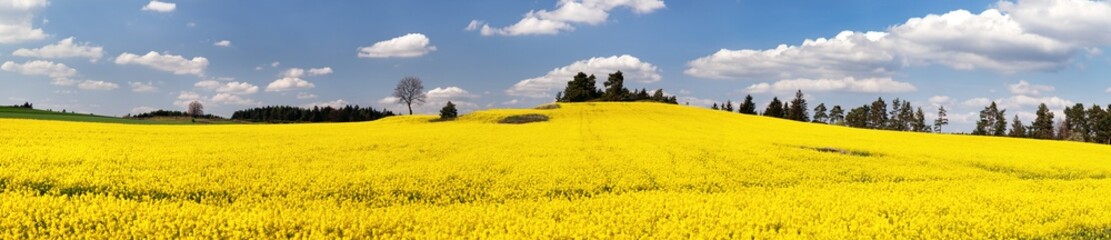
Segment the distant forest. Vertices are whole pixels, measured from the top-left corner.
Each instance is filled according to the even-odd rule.
[[[235,111],[230,119],[257,122],[286,123],[307,122],[347,122],[370,121],[390,116],[394,116],[396,114],[385,109],[379,110],[369,107],[364,108],[356,105],[354,106],[348,105],[341,108],[334,108],[329,106],[323,107],[304,108],[289,106],[269,106]]]
[[[557,93],[556,102],[576,102],[599,101],[653,101],[666,103],[677,104],[677,100],[675,96],[665,97],[662,89],[658,89],[650,95],[645,88],[638,91],[634,90],[631,91],[624,87],[624,78],[622,72],[618,71],[609,75],[607,81],[603,83],[605,89],[596,89],[596,78],[593,74],[588,76],[582,72],[577,73],[572,80],[568,82],[564,91]]]
[[[830,108],[821,103],[814,107],[812,116],[807,102],[800,89],[791,101],[781,101],[775,96],[762,112],[757,112],[751,95],[746,96],[744,101],[734,108],[734,102],[713,103],[711,109],[754,115],[760,115],[799,121],[847,126],[857,128],[922,132],[941,132],[943,126],[948,125],[947,111],[943,106],[938,109],[937,115],[928,126],[923,110],[897,98],[889,103],[880,98],[870,103],[846,110],[841,105],[835,105]],[[1080,103],[1064,109],[1064,121],[1054,123],[1054,115],[1043,102],[1039,105],[1035,119],[1027,125],[1016,114],[1009,123],[1006,118],[1006,109],[1000,109],[996,103],[992,103],[979,112],[979,119],[970,134],[974,135],[1063,140],[1111,144],[1111,104],[1105,109],[1096,103],[1087,108]]]
[[[124,116],[126,118],[147,119],[157,117],[193,117],[192,115],[186,112],[180,111],[157,110],[146,113],[144,113],[133,115],[129,114]],[[216,119],[223,119],[222,117],[210,114],[203,114],[195,117],[195,118]]]

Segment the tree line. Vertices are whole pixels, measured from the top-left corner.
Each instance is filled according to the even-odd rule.
[[[810,115],[810,108],[800,89],[791,101],[782,101],[775,97],[767,105],[762,112],[757,112],[755,104],[751,95],[747,95],[742,103],[735,108],[732,100],[724,103],[713,103],[711,109],[754,115],[760,115],[798,121],[848,126],[858,128],[922,132],[941,132],[943,126],[948,124],[947,112],[944,107],[939,108],[938,117],[933,120],[932,125],[927,125],[927,120],[921,107],[913,107],[909,101],[904,101],[897,98],[890,103],[890,110],[888,103],[880,97],[871,103],[850,109],[846,111],[841,105],[834,105],[831,109],[822,102],[813,108],[813,115]]]
[[[615,102],[626,101],[653,101],[666,103],[677,104],[677,98],[674,96],[665,96],[662,89],[657,89],[650,95],[646,89],[634,90],[631,91],[624,87],[624,79],[622,71],[618,71],[609,75],[607,80],[603,84],[605,89],[600,89],[596,88],[596,78],[593,74],[589,76],[582,72],[577,73],[567,84],[566,89],[556,94],[556,102],[577,102],[600,101],[610,101]]]
[[[11,105],[11,107],[16,108],[20,108],[33,109],[33,105],[31,103],[27,102],[23,103],[25,104],[21,104]]]
[[[1016,113],[1009,125],[1006,119],[1006,109],[1000,109],[996,103],[992,103],[980,111],[978,120],[972,134],[976,135],[1003,136],[1022,138],[1051,139],[1098,143],[1111,144],[1111,104],[1105,109],[1096,103],[1088,107],[1081,103],[1076,104],[1063,110],[1064,118],[1061,122],[1054,123],[1054,115],[1044,103],[1040,104],[1035,114],[1035,119],[1028,124],[1024,123]]]
[[[159,109],[154,111],[132,115],[128,114],[123,117],[128,118],[145,119],[157,117],[191,117],[195,118],[216,119],[223,119],[222,117],[210,114],[203,114],[196,115],[181,111],[163,110]]]
[[[235,111],[230,119],[257,122],[283,123],[304,122],[347,122],[370,121],[390,116],[394,116],[396,114],[386,109],[379,110],[369,107],[364,107],[348,105],[340,108],[334,108],[330,106],[321,107],[305,108],[289,106],[268,106]]]

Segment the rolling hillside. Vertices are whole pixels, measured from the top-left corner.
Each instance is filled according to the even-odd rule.
[[[805,123],[659,103],[578,103],[547,110],[490,110],[467,114],[454,121],[430,122],[432,116],[401,116],[360,123],[269,125],[153,126],[0,119],[0,238],[116,236],[234,238],[261,235],[265,238],[306,237],[329,238],[645,238],[817,238],[821,239],[900,238],[987,239],[1008,238],[1111,238],[1111,147],[1103,145],[1055,141],[880,131]],[[545,114],[550,121],[521,124],[498,124],[501,119],[518,114]]]
[[[189,118],[173,118],[167,117],[147,119],[136,119],[97,115],[92,114],[66,113],[34,109],[7,107],[0,107],[0,118],[17,119],[48,120],[64,121],[83,122],[108,123],[143,124],[193,124],[198,123],[202,124],[213,123],[238,123],[230,120],[220,120],[198,119],[194,122]]]

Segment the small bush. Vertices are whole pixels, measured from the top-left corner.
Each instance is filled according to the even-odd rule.
[[[545,115],[539,114],[524,114],[522,115],[516,115],[507,117],[499,121],[499,123],[508,124],[521,124],[535,122],[539,122],[548,121],[549,117]]]

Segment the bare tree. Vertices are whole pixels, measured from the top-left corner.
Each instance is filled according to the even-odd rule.
[[[406,77],[401,79],[395,89],[393,96],[397,98],[399,103],[407,104],[411,116],[413,114],[412,109],[413,104],[419,105],[425,102],[426,96],[423,91],[424,88],[421,79],[414,77]]]
[[[197,101],[193,101],[188,104],[187,113],[193,117],[196,117],[204,115],[203,109],[204,109],[203,105],[199,102]]]

